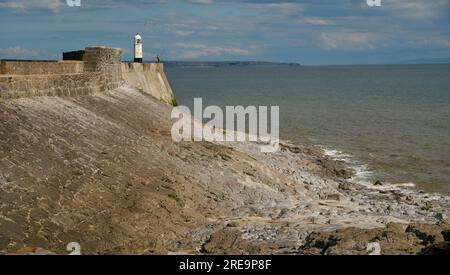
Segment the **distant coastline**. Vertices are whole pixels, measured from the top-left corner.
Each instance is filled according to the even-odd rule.
[[[426,59],[419,59],[409,60],[401,62],[399,63],[402,64],[414,65],[421,64],[450,64],[450,58],[430,58]]]
[[[167,68],[218,68],[241,67],[310,67],[332,67],[339,66],[343,67],[352,66],[378,66],[401,65],[446,65],[450,64],[450,58],[436,58],[434,59],[420,59],[400,61],[394,63],[364,64],[340,64],[318,65],[312,65],[296,63],[280,62],[251,61],[162,61]]]
[[[272,62],[256,61],[164,61],[165,67],[224,67],[264,67],[268,66],[272,67],[275,66],[290,67],[294,67],[301,66],[301,64],[297,63]]]

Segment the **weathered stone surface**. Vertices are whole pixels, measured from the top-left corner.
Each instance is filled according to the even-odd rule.
[[[338,188],[342,190],[347,191],[351,190],[351,186],[350,183],[346,182],[342,183],[339,183]]]
[[[19,248],[19,249],[11,253],[7,253],[10,255],[55,255],[57,254],[50,251],[37,247],[22,247],[24,248]]]
[[[383,185],[381,181],[377,180],[378,181],[375,181],[373,185],[376,186],[382,186]]]
[[[1,61],[0,88],[0,97],[5,99],[38,96],[74,96],[87,94],[119,88],[123,83],[121,68],[121,58],[122,50],[102,47],[87,47],[82,61]]]
[[[84,62],[78,61],[40,61],[18,60],[0,60],[0,74],[9,75],[28,75],[51,74],[67,74],[84,73]]]
[[[367,248],[369,243],[379,243],[381,250],[381,254],[389,255],[402,254],[441,254],[450,253],[449,244],[444,241],[443,234],[443,230],[448,230],[450,227],[449,223],[439,224],[414,224],[408,225],[391,223],[385,228],[368,229],[352,228],[341,229],[330,232],[319,232],[310,234],[306,239],[306,243],[302,246],[298,252],[302,254],[318,254],[337,255],[352,254],[367,255],[369,252]]]
[[[164,65],[161,63],[122,63],[122,67],[121,69],[123,78],[126,82],[135,87],[143,92],[151,95],[165,102],[170,104],[174,104],[175,98],[169,82],[166,77],[164,70]]]
[[[6,99],[26,97],[43,96],[72,96],[83,95],[107,90],[98,81],[98,75],[94,74],[68,74],[56,75],[50,74],[48,75],[35,75],[31,76],[19,75],[9,77],[1,76],[0,74],[0,98]]]
[[[261,247],[259,249],[257,246],[249,244],[250,243],[242,238],[242,234],[239,230],[230,228],[224,228],[213,233],[210,237],[202,246],[201,252],[207,254],[223,255],[230,254],[235,255],[252,254],[256,254],[260,253]]]

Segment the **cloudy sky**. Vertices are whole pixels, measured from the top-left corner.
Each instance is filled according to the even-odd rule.
[[[0,0],[0,58],[24,58],[55,59],[60,58],[60,52],[81,49],[88,45],[105,45],[124,48],[126,60],[131,58],[133,37],[136,32],[141,32],[144,40],[144,49],[147,59],[153,59],[156,53],[166,60],[254,60],[296,62],[315,65],[328,64],[352,64],[385,63],[424,58],[450,58],[450,0],[382,0],[382,7],[369,7],[365,0],[307,0],[303,1],[241,0],[81,0],[81,7],[68,7],[65,0]]]

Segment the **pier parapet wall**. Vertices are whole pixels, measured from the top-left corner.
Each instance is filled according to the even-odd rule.
[[[76,60],[50,61],[5,60],[0,60],[0,98],[14,98],[36,96],[69,96],[89,94],[95,92],[100,92],[117,88],[123,84],[121,68],[121,60],[122,50],[103,47],[88,47],[83,51],[78,51],[78,53],[83,52],[82,57],[82,61]],[[68,57],[75,57],[69,53]]]
[[[11,60],[0,60],[0,74],[7,75],[25,75],[48,74],[61,74],[80,73],[84,73],[84,62],[80,61],[45,61]]]

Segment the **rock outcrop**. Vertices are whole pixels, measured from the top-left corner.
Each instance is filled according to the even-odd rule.
[[[351,254],[356,255],[367,255],[373,251],[367,248],[369,243],[377,243],[380,249],[379,253],[386,255],[409,254],[446,255],[450,255],[450,240],[448,235],[450,231],[450,224],[446,223],[436,224],[400,224],[390,223],[384,228],[371,229],[349,228],[341,229],[331,232],[319,232],[310,234],[306,239],[306,244],[301,247],[298,253],[305,254],[347,255]]]

